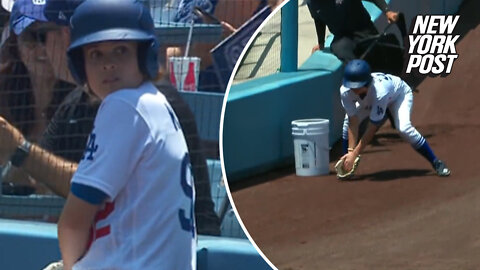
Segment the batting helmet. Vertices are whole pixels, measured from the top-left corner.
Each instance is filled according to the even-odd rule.
[[[133,0],[87,0],[77,7],[70,21],[71,27],[71,44],[67,52],[68,53],[69,67],[74,79],[80,84],[86,83],[86,77],[82,47],[88,44],[106,41],[138,41],[146,46],[139,46],[138,57],[139,69],[151,78],[157,77],[158,69],[157,53],[159,44],[155,36],[153,20],[149,12],[141,2]]]
[[[370,66],[365,60],[356,59],[349,62],[348,63],[345,68],[343,82],[343,86],[349,88],[360,88],[369,84],[372,79]]]

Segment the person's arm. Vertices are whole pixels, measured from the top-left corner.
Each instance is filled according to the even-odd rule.
[[[70,187],[70,180],[77,169],[78,163],[70,162],[51,153],[34,144],[33,143],[29,154],[21,168],[27,172],[34,179],[43,183],[55,193],[60,196],[67,197]]]
[[[350,149],[354,149],[358,141],[359,122],[359,118],[356,116],[353,116],[349,117],[348,137],[348,147],[350,153]]]
[[[373,3],[383,12],[386,13],[386,12],[390,10],[389,9],[387,4],[385,0],[366,0]]]
[[[38,146],[34,144],[31,145],[30,152],[22,164],[21,168],[31,175],[35,179],[47,185],[52,191],[61,196],[66,197],[70,188],[70,180],[77,168],[77,163],[69,162],[52,154]],[[0,141],[2,142],[0,145],[0,164],[5,164],[10,158],[15,151],[16,148],[24,142],[24,137],[21,132],[5,120],[4,118],[0,117]]]
[[[312,49],[312,53],[313,53],[318,50],[323,50],[325,41],[326,25],[319,17],[318,12],[317,14],[318,9],[317,2],[307,1],[307,6],[309,10],[311,17],[313,18],[316,30],[318,44],[313,47]]]
[[[351,149],[355,147],[358,141],[358,137],[360,122],[358,115],[358,110],[356,106],[356,102],[351,91],[347,90],[342,86],[340,89],[340,100],[343,107],[348,117],[348,148]]]
[[[70,270],[77,261],[84,255],[87,250],[90,234],[90,229],[94,221],[95,216],[100,207],[100,205],[91,204],[79,198],[72,193],[69,194],[58,223],[58,238],[65,270]]]
[[[323,50],[324,48],[325,38],[326,30],[326,26],[324,22],[318,19],[315,19],[315,25],[317,37],[318,44],[313,47],[312,52],[312,53],[318,50]]]
[[[370,142],[373,138],[379,127],[371,122],[368,125],[367,129],[363,136],[361,138],[358,144],[354,147],[353,151],[347,153],[344,157],[345,158],[344,163],[344,168],[348,171],[352,168],[355,158],[362,153],[364,149]]]
[[[364,149],[370,142],[379,128],[379,126],[371,122],[369,122],[367,128],[367,129],[364,134],[361,138],[358,144],[353,150],[352,153],[355,157],[362,153]]]
[[[398,19],[398,12],[391,11],[385,1],[386,0],[366,0],[375,4],[386,16],[389,23],[395,23]]]
[[[237,31],[237,29],[227,22],[223,21],[220,22],[220,23],[222,27],[224,35],[224,36],[228,36],[232,34]]]

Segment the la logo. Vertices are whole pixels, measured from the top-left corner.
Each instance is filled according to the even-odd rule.
[[[32,0],[32,3],[35,5],[44,5],[46,4],[46,0]]]

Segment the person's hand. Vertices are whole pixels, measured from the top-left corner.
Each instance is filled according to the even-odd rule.
[[[343,167],[345,170],[346,171],[350,171],[352,169],[356,156],[354,153],[355,152],[350,152],[346,154],[341,158],[345,160],[344,161]]]
[[[24,137],[20,131],[13,126],[7,121],[2,117],[0,115],[0,164],[5,164],[9,159],[14,152],[17,146],[21,145],[24,141]]]
[[[387,16],[388,23],[396,23],[398,19],[399,14],[398,12],[388,11],[386,13],[386,18]]]
[[[312,54],[316,51],[323,50],[324,46],[322,46],[319,44],[318,44],[313,47],[311,52]]]

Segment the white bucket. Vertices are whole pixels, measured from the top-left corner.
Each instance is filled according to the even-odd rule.
[[[296,120],[292,121],[292,132],[294,148],[296,173],[299,176],[312,176],[325,175],[329,174],[329,119],[303,119],[301,120]]]

